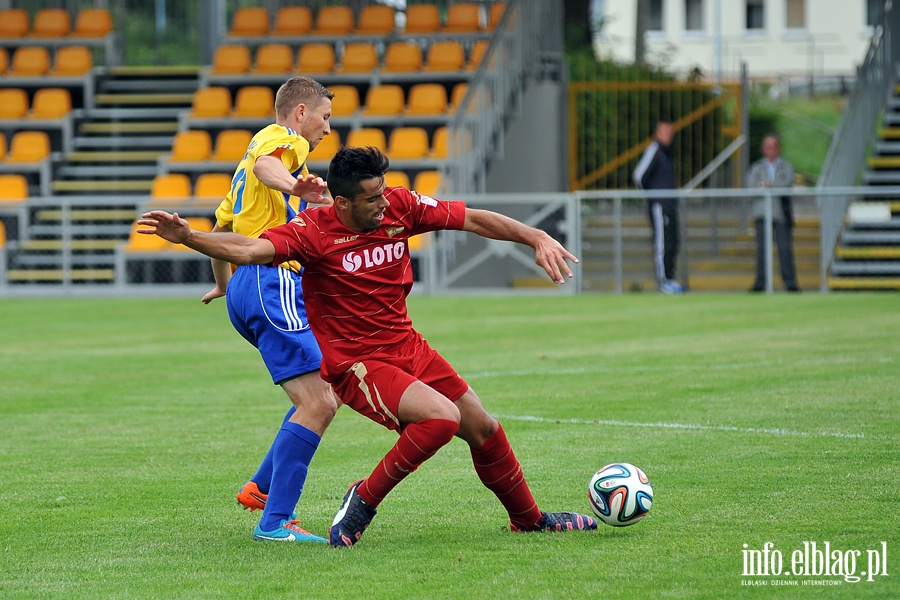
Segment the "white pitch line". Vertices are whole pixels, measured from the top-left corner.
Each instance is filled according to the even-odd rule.
[[[858,433],[836,432],[806,432],[777,428],[754,428],[719,425],[704,425],[685,423],[668,423],[664,422],[648,423],[617,420],[597,419],[549,418],[527,415],[506,415],[494,414],[495,419],[547,423],[611,426],[656,429],[687,430],[733,432],[785,436],[838,438],[849,439],[884,440],[896,440],[891,436],[869,435]]]

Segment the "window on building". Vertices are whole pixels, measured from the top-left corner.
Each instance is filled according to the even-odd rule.
[[[761,30],[765,28],[764,11],[764,0],[746,0],[746,28],[748,31],[757,30]]]
[[[703,9],[704,0],[685,0],[685,29],[688,31],[700,31],[704,30]]]
[[[806,29],[806,0],[786,0],[786,25],[787,29]]]
[[[649,17],[647,25],[647,31],[663,31],[663,0],[649,0]]]
[[[885,0],[867,0],[867,24],[870,26],[874,26],[879,23],[885,6]]]

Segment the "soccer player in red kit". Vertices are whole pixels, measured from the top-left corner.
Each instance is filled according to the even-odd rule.
[[[522,243],[535,248],[536,260],[556,284],[573,275],[565,260],[578,260],[548,234],[494,212],[467,208],[462,202],[436,200],[401,187],[385,188],[384,177],[390,162],[377,148],[371,148],[341,148],[330,164],[327,183],[335,204],[301,212],[289,223],[268,230],[257,238],[192,231],[184,220],[159,210],[147,213],[141,218],[142,233],[154,234],[234,264],[275,264],[295,259],[304,265],[303,286],[310,324],[323,352],[322,377],[331,384],[343,403],[376,422],[401,433],[399,439],[368,477],[352,484],[330,529],[331,546],[350,546],[357,542],[375,515],[377,506],[398,483],[457,435],[469,444],[476,473],[507,509],[512,531],[596,529],[598,523],[590,516],[568,512],[541,512],[527,485],[519,463],[499,422],[487,413],[475,392],[412,326],[405,303],[413,282],[407,239],[416,234],[445,229],[470,231],[488,238]]]

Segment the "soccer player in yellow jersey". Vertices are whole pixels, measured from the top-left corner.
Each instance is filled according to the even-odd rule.
[[[203,297],[204,304],[225,295],[229,316],[236,330],[259,350],[275,384],[281,385],[293,402],[270,449],[255,475],[243,487],[236,498],[246,508],[264,510],[261,520],[254,532],[254,539],[268,541],[327,541],[302,529],[293,516],[313,456],[323,434],[337,410],[337,400],[319,374],[322,355],[308,324],[301,286],[301,269],[299,263],[284,263],[278,266],[241,265],[233,273],[230,264],[212,259],[217,286]],[[325,181],[309,173],[306,164],[307,156],[330,130],[332,92],[310,78],[299,76],[286,81],[275,94],[276,123],[263,128],[252,139],[235,172],[231,189],[216,211],[216,231],[232,231],[254,239],[267,229],[288,222],[309,204],[331,203],[324,195]]]

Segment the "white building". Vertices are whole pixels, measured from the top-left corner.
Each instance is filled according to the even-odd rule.
[[[880,18],[884,0],[648,0],[649,14],[646,20],[646,61],[677,71],[688,71],[698,67],[705,76],[731,78],[739,73],[741,63],[746,62],[751,77],[853,75],[857,66],[863,59],[873,31],[872,25]],[[629,62],[634,60],[637,8],[637,0],[594,0],[595,14],[603,23],[595,44],[600,57]]]

